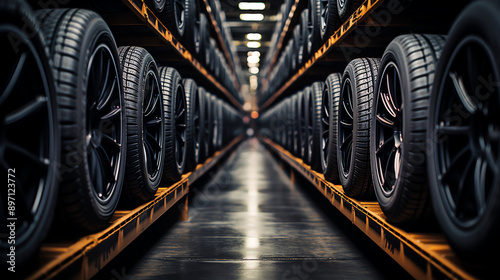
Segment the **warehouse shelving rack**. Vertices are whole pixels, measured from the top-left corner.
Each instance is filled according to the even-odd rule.
[[[53,278],[76,279],[88,279],[94,276],[108,263],[113,259],[162,216],[167,213],[181,220],[187,220],[188,202],[188,194],[192,184],[218,166],[245,138],[245,134],[241,134],[202,163],[198,164],[195,170],[187,173],[182,176],[181,180],[169,186],[159,187],[154,199],[133,209],[117,209],[108,227],[101,231],[90,235],[62,237],[57,240],[48,239],[43,243],[38,255],[34,258],[35,262],[28,272],[24,272],[26,279],[49,279]],[[138,45],[148,48],[159,65],[169,65],[177,68],[183,77],[192,78],[202,86],[216,95],[227,101],[238,110],[242,112],[242,106],[230,92],[210,73],[195,58],[150,10],[142,0],[120,0],[117,4],[123,3],[127,8],[116,12],[99,12],[111,28],[118,45]],[[226,58],[231,58],[224,44],[215,20],[209,22],[218,32],[217,39]],[[231,63],[231,72],[236,88],[239,88],[234,67]],[[207,0],[203,2],[210,13]]]
[[[198,165],[194,171],[184,174],[181,180],[167,187],[160,187],[154,199],[134,209],[128,210],[117,210],[109,226],[100,232],[78,238],[70,238],[66,240],[48,241],[43,244],[38,257],[40,264],[26,279],[48,279],[58,277],[66,279],[89,279],[95,275],[108,263],[163,215],[169,211],[174,213],[181,220],[187,220],[188,214],[188,193],[192,184],[215,167],[240,143],[244,140],[245,136],[241,135],[224,148],[217,152],[203,163]]]
[[[139,36],[132,36],[128,33],[115,32],[115,37],[118,43],[122,43],[122,45],[135,45],[139,43],[142,46],[149,47],[158,63],[166,62],[171,66],[176,66],[183,77],[187,73],[197,81],[207,81],[201,85],[205,86],[215,94],[230,102],[235,107],[241,111],[242,106],[232,94],[198,61],[165,26],[154,14],[148,6],[141,0],[121,0],[137,17],[133,17],[130,13],[118,14],[101,14],[111,26],[116,28],[143,25],[147,26],[154,34],[148,34],[138,33]],[[231,64],[231,74],[235,88],[239,88],[233,65]],[[222,50],[226,58],[230,58],[227,48],[223,47]],[[219,28],[218,41],[222,40]],[[217,24],[210,20],[210,25]],[[167,50],[175,50],[171,53]],[[225,45],[221,42],[221,46]],[[231,59],[227,61],[231,63]],[[208,5],[206,1],[203,2]]]
[[[365,0],[355,12],[312,54],[310,58],[287,79],[259,108],[261,114],[278,101],[310,84],[315,81],[324,80],[330,73],[343,71],[348,62],[358,57],[381,57],[386,47],[392,39],[399,35],[411,33],[423,33],[446,34],[460,10],[470,1],[458,0],[452,5],[438,1],[423,0],[419,1],[412,1],[410,8],[403,8],[400,4],[404,0]],[[269,74],[276,65],[279,55],[286,45],[286,40],[291,37],[293,29],[292,25],[297,22],[301,12],[307,5],[307,0],[295,0],[285,25],[279,37],[277,47],[268,67]],[[268,89],[269,83],[267,77],[263,77],[260,92],[261,96]],[[426,13],[422,14],[423,9]]]
[[[377,201],[361,201],[351,198],[344,194],[342,186],[334,184],[325,180],[323,175],[313,170],[299,158],[295,157],[286,150],[268,138],[262,137],[261,142],[284,163],[291,167],[292,172],[291,176],[300,175],[307,179],[330,203],[390,256],[410,274],[417,279],[480,279],[480,271],[474,267],[469,267],[456,256],[446,241],[444,235],[438,232],[410,232],[396,226],[387,221]]]

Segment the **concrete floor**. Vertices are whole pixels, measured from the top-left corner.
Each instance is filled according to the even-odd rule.
[[[98,279],[288,279],[292,280],[321,279],[412,279],[409,275],[379,249],[339,213],[309,185],[302,181],[292,183],[287,175],[270,154],[256,139],[250,139],[241,145],[216,173],[212,173],[202,186],[195,188],[190,199],[188,222],[171,222],[167,219],[158,222],[94,278]]]

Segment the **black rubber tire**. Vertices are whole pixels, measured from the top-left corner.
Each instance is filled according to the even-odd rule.
[[[169,29],[173,36],[179,40],[182,40],[185,32],[186,26],[186,6],[189,0],[167,0],[165,4],[165,8],[160,15],[160,19],[166,26]]]
[[[296,68],[300,68],[302,65],[303,60],[304,44],[305,46],[304,41],[301,21],[300,20],[294,28],[293,33],[294,42],[295,46],[295,51],[294,55],[295,55],[294,59],[296,60]]]
[[[296,156],[299,158],[302,158],[302,147],[304,144],[305,140],[303,135],[305,127],[305,116],[302,115],[302,108],[304,105],[304,93],[302,90],[296,93],[297,97],[296,112],[296,117],[297,145],[297,152]]]
[[[324,42],[340,27],[342,23],[340,19],[337,7],[337,0],[329,0],[325,1],[321,0],[321,20],[320,24],[321,28],[320,29],[321,41]]]
[[[171,67],[160,67],[159,72],[164,104],[166,133],[165,142],[165,159],[162,182],[166,184],[171,184],[180,180],[185,168],[186,160],[186,136],[181,135],[185,131],[187,122],[186,105],[185,92],[182,83],[182,77],[176,69]],[[178,138],[183,138],[183,140]]]
[[[0,168],[2,177],[8,180],[0,192],[2,225],[0,232],[0,258],[4,271],[2,275],[6,275],[14,268],[13,278],[30,261],[47,235],[52,224],[58,191],[58,170],[56,166],[60,159],[60,129],[56,106],[56,95],[50,60],[45,51],[44,39],[41,35],[40,28],[30,7],[24,1],[16,0],[12,1],[2,0],[0,4],[0,47],[3,56],[0,68],[0,109],[1,113],[0,124],[1,145]],[[23,203],[31,209],[27,210],[22,207]],[[15,231],[10,225],[15,223]],[[16,218],[16,220],[6,221],[10,218]],[[12,201],[16,207],[12,210]],[[11,250],[12,245],[16,250]]]
[[[53,71],[56,84],[58,111],[60,119],[62,144],[61,169],[61,181],[58,205],[61,215],[60,221],[77,231],[94,232],[107,226],[117,206],[122,190],[125,172],[125,163],[127,144],[125,104],[122,85],[122,80],[117,49],[112,33],[103,19],[95,12],[78,9],[37,10],[48,50],[53,59]],[[104,85],[106,90],[100,93],[106,95],[103,100],[104,104],[96,104],[99,99],[94,90],[88,90],[87,86],[95,86],[97,90],[102,90],[101,85],[92,85],[104,75],[90,71],[95,67],[104,68],[94,63],[94,57],[107,58],[109,75]],[[100,182],[94,181],[100,178]]]
[[[212,94],[211,99],[212,109],[213,115],[212,113],[213,119],[212,118],[213,124],[212,123],[213,132],[213,137],[211,138],[212,142],[212,154],[220,148],[220,144],[221,134],[222,133],[221,128],[222,128],[221,124],[223,116],[222,115],[222,111],[221,104],[219,98]]]
[[[363,2],[363,0],[337,0],[337,7],[339,16],[342,22],[344,22],[360,7]]]
[[[200,139],[199,146],[200,146],[199,151],[199,158],[198,163],[203,163],[207,159],[208,155],[208,151],[206,151],[206,139],[209,138],[206,118],[208,117],[206,112],[207,112],[205,96],[207,91],[202,87],[197,87],[197,93],[199,104],[199,134]]]
[[[144,0],[144,2],[149,9],[157,16],[155,17],[161,18],[162,14],[164,13],[167,1],[171,1],[169,0]],[[100,0],[96,0],[98,1],[100,1]],[[113,4],[116,5],[116,4],[117,3]]]
[[[133,204],[139,204],[149,201],[154,198],[161,180],[164,162],[165,122],[162,97],[159,81],[158,69],[153,58],[144,48],[130,46],[118,48],[123,79],[123,84],[125,100],[127,124],[127,151],[125,184],[123,190],[127,201]],[[146,104],[146,96],[151,96],[150,102]],[[146,117],[146,108],[148,112]],[[147,105],[151,104],[151,108]]]
[[[298,65],[303,65],[309,58],[308,47],[309,27],[309,11],[306,7],[301,13],[300,22],[302,26],[302,28],[303,48],[299,49],[299,58],[301,58],[301,63]]]
[[[322,172],[322,168],[321,155],[322,149],[321,149],[323,129],[322,124],[322,110],[323,90],[324,84],[321,80],[313,83],[310,88],[311,88],[311,98],[308,103],[309,112],[308,115],[309,119],[308,142],[308,162],[312,169],[318,172]]]
[[[303,96],[301,108],[300,113],[302,117],[301,122],[302,120],[301,131],[302,139],[303,139],[301,147],[301,157],[304,163],[309,164],[308,156],[310,147],[309,146],[309,127],[310,121],[309,106],[309,102],[311,102],[312,96],[312,91],[310,86],[308,86],[303,89]]]
[[[200,13],[199,17],[198,32],[198,39],[195,39],[195,53],[196,57],[200,59],[200,63],[205,61],[205,53],[207,45],[207,36],[208,38],[210,29],[209,31],[208,21],[206,16],[204,13]]]
[[[430,94],[436,68],[445,40],[444,36],[411,34],[398,36],[387,47],[382,58],[375,88],[371,120],[370,153],[374,190],[382,210],[386,216],[391,222],[413,226],[430,217],[432,210],[428,185],[425,155],[427,134],[426,129]],[[396,165],[400,166],[397,171]]]
[[[213,106],[211,98],[212,94],[208,92],[205,92],[204,101],[204,106],[205,110],[204,111],[204,143],[205,159],[208,159],[212,155],[213,151],[213,146],[214,128],[213,126],[214,122],[214,113]]]
[[[300,151],[299,135],[300,131],[299,132],[298,111],[298,96],[299,95],[295,94],[291,97],[291,106],[292,128],[292,149],[291,151],[294,156],[298,156]]]
[[[371,58],[362,58],[353,60],[349,63],[344,72],[342,78],[342,88],[339,100],[339,116],[337,126],[338,135],[337,142],[337,156],[340,181],[344,191],[347,196],[360,198],[373,195],[373,191],[371,179],[370,160],[369,156],[370,130],[370,123],[374,90],[378,69],[379,60]],[[349,108],[346,106],[350,106],[353,111],[348,112]],[[346,101],[351,104],[344,106]],[[349,90],[352,95],[349,100]],[[344,101],[344,94],[347,99]],[[345,150],[345,156],[342,154]]]
[[[224,131],[225,127],[224,122],[225,121],[224,114],[224,110],[223,106],[224,102],[222,99],[218,98],[217,101],[219,109],[219,114],[220,118],[218,122],[219,129],[218,127],[219,132],[217,140],[217,150],[219,150],[224,147],[223,146]]]
[[[185,47],[195,56],[199,50],[199,46],[200,16],[199,6],[197,0],[185,0],[185,29],[182,42],[183,42]],[[198,48],[195,47],[198,43]]]
[[[184,79],[183,82],[185,93],[187,112],[186,142],[186,161],[185,172],[193,171],[196,167],[198,163],[199,159],[200,149],[200,122],[199,124],[200,116],[200,108],[198,92],[198,88],[196,82],[192,79]]]
[[[337,156],[338,114],[339,112],[339,102],[341,86],[341,80],[342,78],[340,73],[332,73],[327,78],[324,84],[322,108],[322,124],[323,128],[322,141],[322,149],[321,153],[322,171],[325,179],[335,184],[340,184]],[[324,141],[326,137],[328,140]]]
[[[491,266],[498,263],[495,255],[500,248],[500,185],[498,181],[499,159],[498,127],[499,101],[500,91],[498,87],[500,59],[500,37],[496,27],[500,25],[500,3],[496,1],[475,1],[465,8],[456,20],[450,31],[437,68],[429,106],[428,138],[427,145],[429,152],[427,153],[429,181],[434,211],[440,225],[451,246],[460,258],[472,263]],[[450,73],[463,82],[462,96],[455,92]],[[477,173],[485,174],[491,177],[479,184],[475,178]],[[478,160],[482,167],[486,164],[485,172],[477,172]],[[480,192],[484,198],[481,204],[476,202],[482,200],[477,198]],[[469,150],[461,150],[469,144]],[[463,187],[459,193],[460,183]]]
[[[286,141],[285,148],[290,152],[292,152],[293,146],[293,137],[294,129],[293,125],[294,121],[294,116],[292,112],[292,99],[291,97],[287,97],[283,102],[283,108],[286,120]]]
[[[308,18],[308,37],[306,37],[307,47],[306,52],[307,50],[308,57],[311,57],[314,53],[319,47],[321,42],[321,0],[308,0],[308,13],[309,11]]]

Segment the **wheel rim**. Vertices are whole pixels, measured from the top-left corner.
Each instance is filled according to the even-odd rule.
[[[375,133],[376,149],[375,153],[376,163],[376,178],[380,187],[386,196],[390,196],[393,192],[398,181],[401,167],[401,157],[403,145],[403,132],[402,91],[400,73],[398,67],[394,62],[390,62],[384,69],[380,83],[380,87],[377,95],[376,120],[374,129]]]
[[[329,146],[330,118],[330,113],[329,103],[331,99],[330,94],[328,88],[325,83],[323,94],[322,107],[322,144],[323,162],[323,166],[327,166],[328,162]]]
[[[5,38],[9,35],[14,35],[18,40],[17,50],[7,41],[2,42],[0,46],[4,53],[0,74],[0,168],[9,180],[8,185],[0,193],[0,220],[3,225],[7,225],[7,218],[16,218],[16,242],[19,246],[32,236],[33,231],[46,213],[47,202],[50,186],[55,178],[55,168],[50,168],[56,159],[55,148],[55,139],[53,112],[49,100],[51,92],[41,58],[38,54],[35,47],[22,31],[10,26],[0,26],[0,37]],[[8,209],[9,194],[7,188],[15,190],[15,211],[13,216]],[[6,226],[0,230],[2,247],[7,247],[7,242],[2,242],[10,235]]]
[[[346,1],[347,0],[337,0],[338,5],[340,9],[343,9],[345,7]]]
[[[184,1],[182,0],[174,0],[175,14],[178,29],[181,30],[182,30],[184,26],[185,10]]]
[[[329,20],[329,8],[328,1],[321,1],[322,8],[321,11],[321,29],[323,33],[326,31],[327,24]]]
[[[495,63],[493,52],[480,37],[470,36],[463,40],[455,50],[450,59],[443,76],[444,82],[440,84],[437,106],[436,117],[433,122],[432,133],[434,149],[434,161],[436,165],[438,184],[438,190],[444,207],[448,215],[455,224],[463,228],[469,228],[478,223],[491,201],[496,198],[491,194],[497,193],[499,182],[499,166],[500,126],[498,122],[500,115],[498,108],[500,102],[498,85],[490,83],[499,80],[499,72]]]
[[[154,71],[150,70],[145,81],[146,86],[143,97],[143,151],[148,175],[150,180],[154,182],[160,173],[160,167],[162,159],[162,155],[164,139],[163,134],[163,127],[162,104],[158,78]]]
[[[123,115],[121,100],[122,93],[119,83],[119,74],[118,69],[111,51],[108,46],[104,44],[100,44],[93,52],[89,61],[87,73],[87,119],[86,138],[87,154],[89,166],[90,178],[95,197],[101,202],[105,203],[112,197],[117,186],[118,175],[120,171],[122,156],[123,138],[122,134],[123,128]]]
[[[340,143],[339,149],[341,156],[341,161],[342,169],[344,177],[348,176],[351,165],[351,160],[353,149],[353,128],[354,114],[353,93],[351,81],[348,77],[344,82],[342,86],[341,97],[341,105],[339,109],[339,129],[338,127],[339,135],[339,145]]]
[[[178,168],[180,169],[184,161],[185,150],[186,132],[187,117],[185,101],[184,91],[180,83],[177,87],[176,92],[175,117],[176,136],[175,147],[175,154]]]

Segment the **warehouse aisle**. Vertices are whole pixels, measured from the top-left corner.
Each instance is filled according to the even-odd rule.
[[[150,246],[137,262],[123,270],[126,279],[324,279],[386,279],[393,276],[399,279],[408,277],[400,268],[390,261],[375,265],[352,240],[360,236],[348,237],[349,231],[338,227],[354,227],[349,223],[337,226],[300,187],[293,184],[279,165],[256,139],[251,139],[240,146],[236,152],[210,180],[208,184],[195,190],[189,210],[189,220],[185,222],[177,222]],[[129,258],[135,256],[130,252],[124,254]],[[375,254],[380,257],[383,253],[379,251]]]

